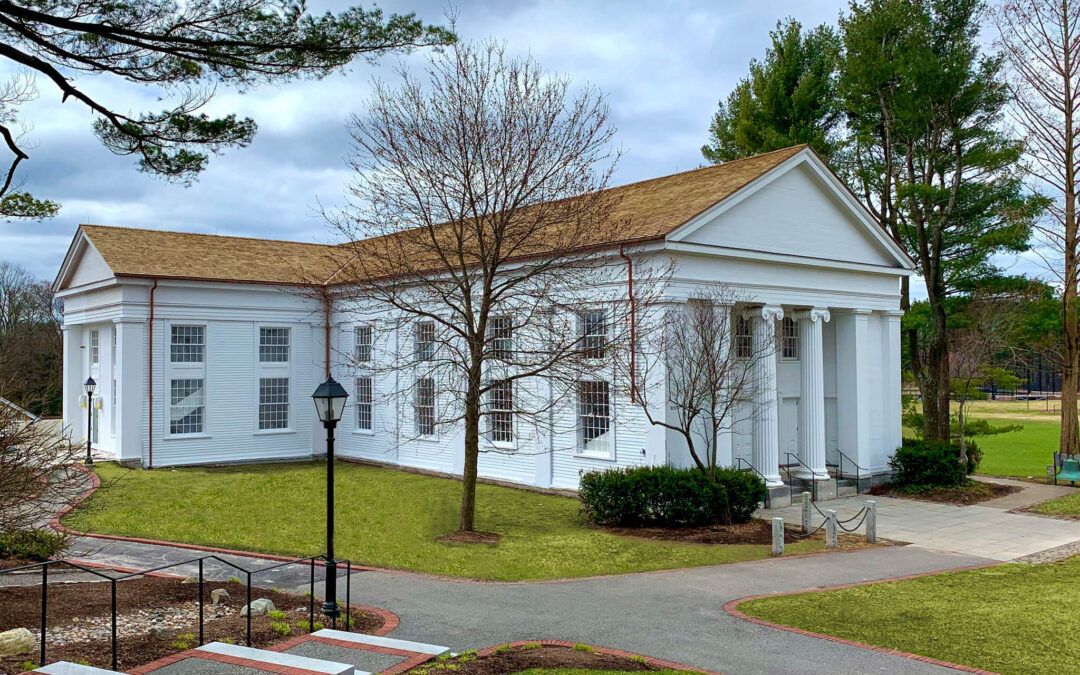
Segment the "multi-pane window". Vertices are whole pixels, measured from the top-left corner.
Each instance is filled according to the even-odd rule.
[[[739,315],[735,320],[734,340],[736,357],[746,359],[751,357],[753,353],[753,322],[751,318]]]
[[[263,430],[287,429],[289,425],[289,377],[265,377],[259,380],[259,421],[258,429]]]
[[[609,338],[606,314],[603,310],[584,312],[580,316],[583,357],[591,359],[599,359],[605,356]]]
[[[611,450],[610,428],[611,422],[611,407],[609,383],[605,381],[587,381],[578,381],[578,418],[579,446],[583,453],[609,455]]]
[[[497,316],[489,318],[488,330],[490,349],[491,354],[493,358],[505,360],[511,358],[513,346],[513,330],[511,318],[508,316]]]
[[[415,356],[418,361],[429,361],[433,360],[435,353],[435,334],[436,330],[434,321],[424,321],[415,324]]]
[[[91,330],[89,333],[89,346],[90,364],[95,366],[99,364],[100,360],[99,337],[99,330]]]
[[[172,325],[171,329],[170,348],[170,362],[175,363],[200,363],[204,362],[205,340],[205,327],[200,325]]]
[[[355,330],[354,343],[355,341],[355,358],[357,362],[368,362],[372,360],[373,334],[373,329],[371,325],[365,326],[357,326]]]
[[[204,428],[204,411],[205,407],[204,386],[204,380],[200,378],[181,378],[171,380],[170,387],[169,430],[173,435],[202,433]]]
[[[794,360],[799,358],[799,340],[798,323],[794,320],[790,318],[784,318],[781,323],[781,358],[788,360]]]
[[[357,429],[362,430],[372,430],[373,426],[373,388],[372,379],[369,375],[356,378],[356,409]]]
[[[434,378],[421,378],[417,380],[414,395],[414,413],[416,434],[420,436],[435,436],[435,389]]]
[[[493,382],[488,392],[489,406],[489,411],[488,415],[490,440],[497,443],[512,443],[514,439],[513,432],[513,383],[507,379]]]
[[[275,328],[259,327],[259,361],[263,363],[287,363],[289,359],[290,339],[290,330],[286,328]]]

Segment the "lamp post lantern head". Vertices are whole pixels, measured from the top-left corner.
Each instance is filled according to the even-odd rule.
[[[329,377],[326,381],[319,385],[312,396],[319,419],[325,424],[335,424],[339,421],[343,414],[348,393],[343,386],[336,381],[333,377]]]
[[[96,388],[96,384],[95,380],[91,376],[84,382],[84,390],[88,396],[92,396]]]

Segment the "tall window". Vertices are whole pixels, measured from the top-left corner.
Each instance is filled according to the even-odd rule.
[[[418,361],[429,361],[433,360],[435,353],[435,334],[436,330],[434,321],[424,321],[415,324],[415,356]]]
[[[745,359],[750,358],[753,354],[753,322],[751,318],[739,315],[735,319],[735,329],[734,336],[736,357]]]
[[[357,429],[362,430],[373,430],[373,388],[372,379],[369,375],[356,378],[356,403],[355,401],[356,411]]]
[[[505,360],[511,358],[513,347],[512,334],[513,330],[510,316],[497,316],[489,318],[488,330],[490,349],[491,354],[493,358]]]
[[[781,326],[782,330],[781,335],[781,358],[788,360],[796,360],[799,356],[799,341],[798,322],[790,318],[783,318]]]
[[[609,340],[606,312],[602,310],[584,312],[580,317],[583,357],[591,359],[597,359],[604,358]]]
[[[368,362],[372,360],[373,332],[372,326],[367,325],[365,326],[357,326],[355,330],[355,358],[357,362]]]
[[[488,416],[490,441],[498,443],[512,443],[514,439],[513,430],[513,383],[507,379],[494,382],[488,392],[489,406]]]
[[[579,446],[582,452],[587,454],[610,455],[611,449],[610,427],[611,421],[611,412],[609,382],[604,381],[578,381],[578,416]]]
[[[263,430],[287,429],[289,425],[289,377],[265,377],[259,379],[259,410],[258,429]]]
[[[265,363],[289,363],[290,337],[290,328],[273,328],[259,327],[259,361]]]
[[[416,434],[420,436],[435,436],[435,387],[433,378],[422,378],[417,380],[414,401],[414,413]]]
[[[177,435],[202,433],[204,428],[204,408],[205,404],[204,389],[204,380],[200,378],[181,378],[171,380],[169,418],[170,434]]]
[[[94,366],[98,365],[100,361],[99,332],[97,329],[89,331],[89,348],[90,364]]]
[[[205,327],[200,325],[172,325],[171,329],[170,348],[170,362],[175,363],[200,363],[204,362],[205,338]]]

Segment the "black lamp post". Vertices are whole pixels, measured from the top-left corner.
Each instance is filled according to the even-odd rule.
[[[336,583],[337,566],[334,550],[334,430],[343,413],[348,393],[333,377],[329,377],[326,381],[318,386],[312,396],[319,417],[327,431],[327,490],[326,537],[327,541],[326,562],[325,596],[322,610],[323,614],[335,622],[340,613],[337,602]]]
[[[88,377],[84,384],[84,388],[87,398],[88,419],[87,430],[87,441],[86,445],[87,449],[85,464],[88,466],[94,465],[91,454],[92,446],[93,420],[93,395],[96,388],[96,383],[92,377]]]

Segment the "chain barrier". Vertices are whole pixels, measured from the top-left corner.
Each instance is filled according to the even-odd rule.
[[[861,527],[867,516],[869,511],[866,507],[861,512],[862,517],[858,524],[856,524],[853,528],[849,529],[840,523],[849,522],[855,519],[853,518],[846,521],[838,521],[838,525],[843,531],[851,533],[855,532]],[[856,514],[857,517],[860,514]]]
[[[815,534],[821,530],[825,527],[827,521],[824,521],[817,526],[817,527],[806,533],[793,532],[787,532],[785,536],[789,534],[794,537],[799,538],[807,538]]]

